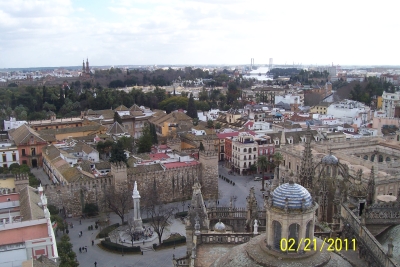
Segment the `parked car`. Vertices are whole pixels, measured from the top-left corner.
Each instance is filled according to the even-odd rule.
[[[263,179],[260,177],[256,177],[255,176],[254,181],[261,181]]]

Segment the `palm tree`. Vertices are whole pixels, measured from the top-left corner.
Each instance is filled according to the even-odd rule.
[[[264,155],[262,155],[258,157],[257,162],[258,167],[262,170],[262,180],[261,178],[262,187],[261,191],[265,191],[264,186],[264,176],[265,170],[267,167],[269,162],[268,161],[267,157]]]
[[[279,182],[279,166],[282,162],[283,161],[283,157],[282,154],[281,154],[278,152],[274,154],[273,157],[275,167],[278,167],[277,173],[277,177],[276,177],[278,180]]]

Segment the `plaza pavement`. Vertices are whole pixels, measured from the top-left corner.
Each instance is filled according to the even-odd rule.
[[[182,245],[175,248],[164,249],[158,251],[148,250],[144,251],[144,255],[137,254],[133,255],[111,253],[103,250],[96,245],[101,241],[95,238],[100,229],[91,231],[87,230],[89,225],[95,225],[95,221],[99,218],[81,219],[82,225],[79,224],[79,218],[67,218],[66,221],[73,224],[74,228],[69,228],[69,235],[80,266],[86,267],[93,266],[96,260],[98,267],[173,267],[172,260],[174,254],[178,258],[184,256],[186,252],[186,246]],[[221,165],[219,165],[219,173],[229,179],[235,182],[234,186],[219,178],[218,179],[219,189],[221,193],[219,201],[219,206],[228,206],[230,203],[230,198],[236,195],[236,200],[231,203],[237,207],[246,207],[246,199],[252,186],[255,186],[255,192],[259,207],[261,208],[263,204],[262,200],[261,181],[254,181],[254,175],[246,176],[232,175],[228,174],[229,170]],[[171,224],[163,235],[163,239],[167,239],[170,233],[179,233],[185,236],[185,225],[179,220],[173,219]],[[187,210],[187,206],[191,201],[186,201],[182,207],[182,202],[171,203],[167,205],[175,208],[180,211]],[[116,214],[110,213],[110,224],[120,223],[120,219]],[[40,179],[44,181],[47,176],[42,169],[35,170],[35,175],[39,175]],[[146,243],[144,247],[151,247],[153,243],[158,243],[158,238],[154,241]],[[79,247],[87,246],[88,252],[80,253]],[[206,205],[214,205],[216,201],[205,201]],[[129,216],[125,216],[126,219],[133,215],[133,210],[130,210]],[[91,240],[95,240],[95,246],[91,245]],[[142,218],[146,218],[146,214],[142,212]],[[83,232],[82,237],[79,237],[79,231]],[[62,233],[58,233],[58,238],[61,237]]]

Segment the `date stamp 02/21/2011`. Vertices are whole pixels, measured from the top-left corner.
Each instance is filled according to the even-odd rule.
[[[280,247],[281,251],[288,252],[297,252],[301,250],[305,252],[310,251],[323,251],[324,247],[328,251],[332,252],[336,251],[336,252],[352,250],[355,251],[356,249],[356,239],[351,239],[329,238],[325,238],[322,240],[322,244],[317,244],[317,239],[303,238],[298,242],[293,238],[282,238],[280,241]],[[305,246],[302,248],[302,244]]]

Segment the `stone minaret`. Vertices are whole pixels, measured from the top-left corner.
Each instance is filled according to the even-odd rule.
[[[375,175],[374,166],[371,167],[370,177],[368,182],[367,193],[367,205],[372,205],[374,201],[375,195]]]
[[[305,147],[302,158],[301,162],[299,178],[300,184],[304,187],[312,191],[313,187],[314,169],[311,147],[311,140],[312,136],[311,135],[310,126],[308,125],[306,133]]]
[[[137,189],[137,183],[135,180],[134,187],[132,197],[133,198],[134,210],[134,222],[133,220],[134,230],[137,231],[143,231],[143,225],[140,212],[140,198],[141,198],[138,190]]]

